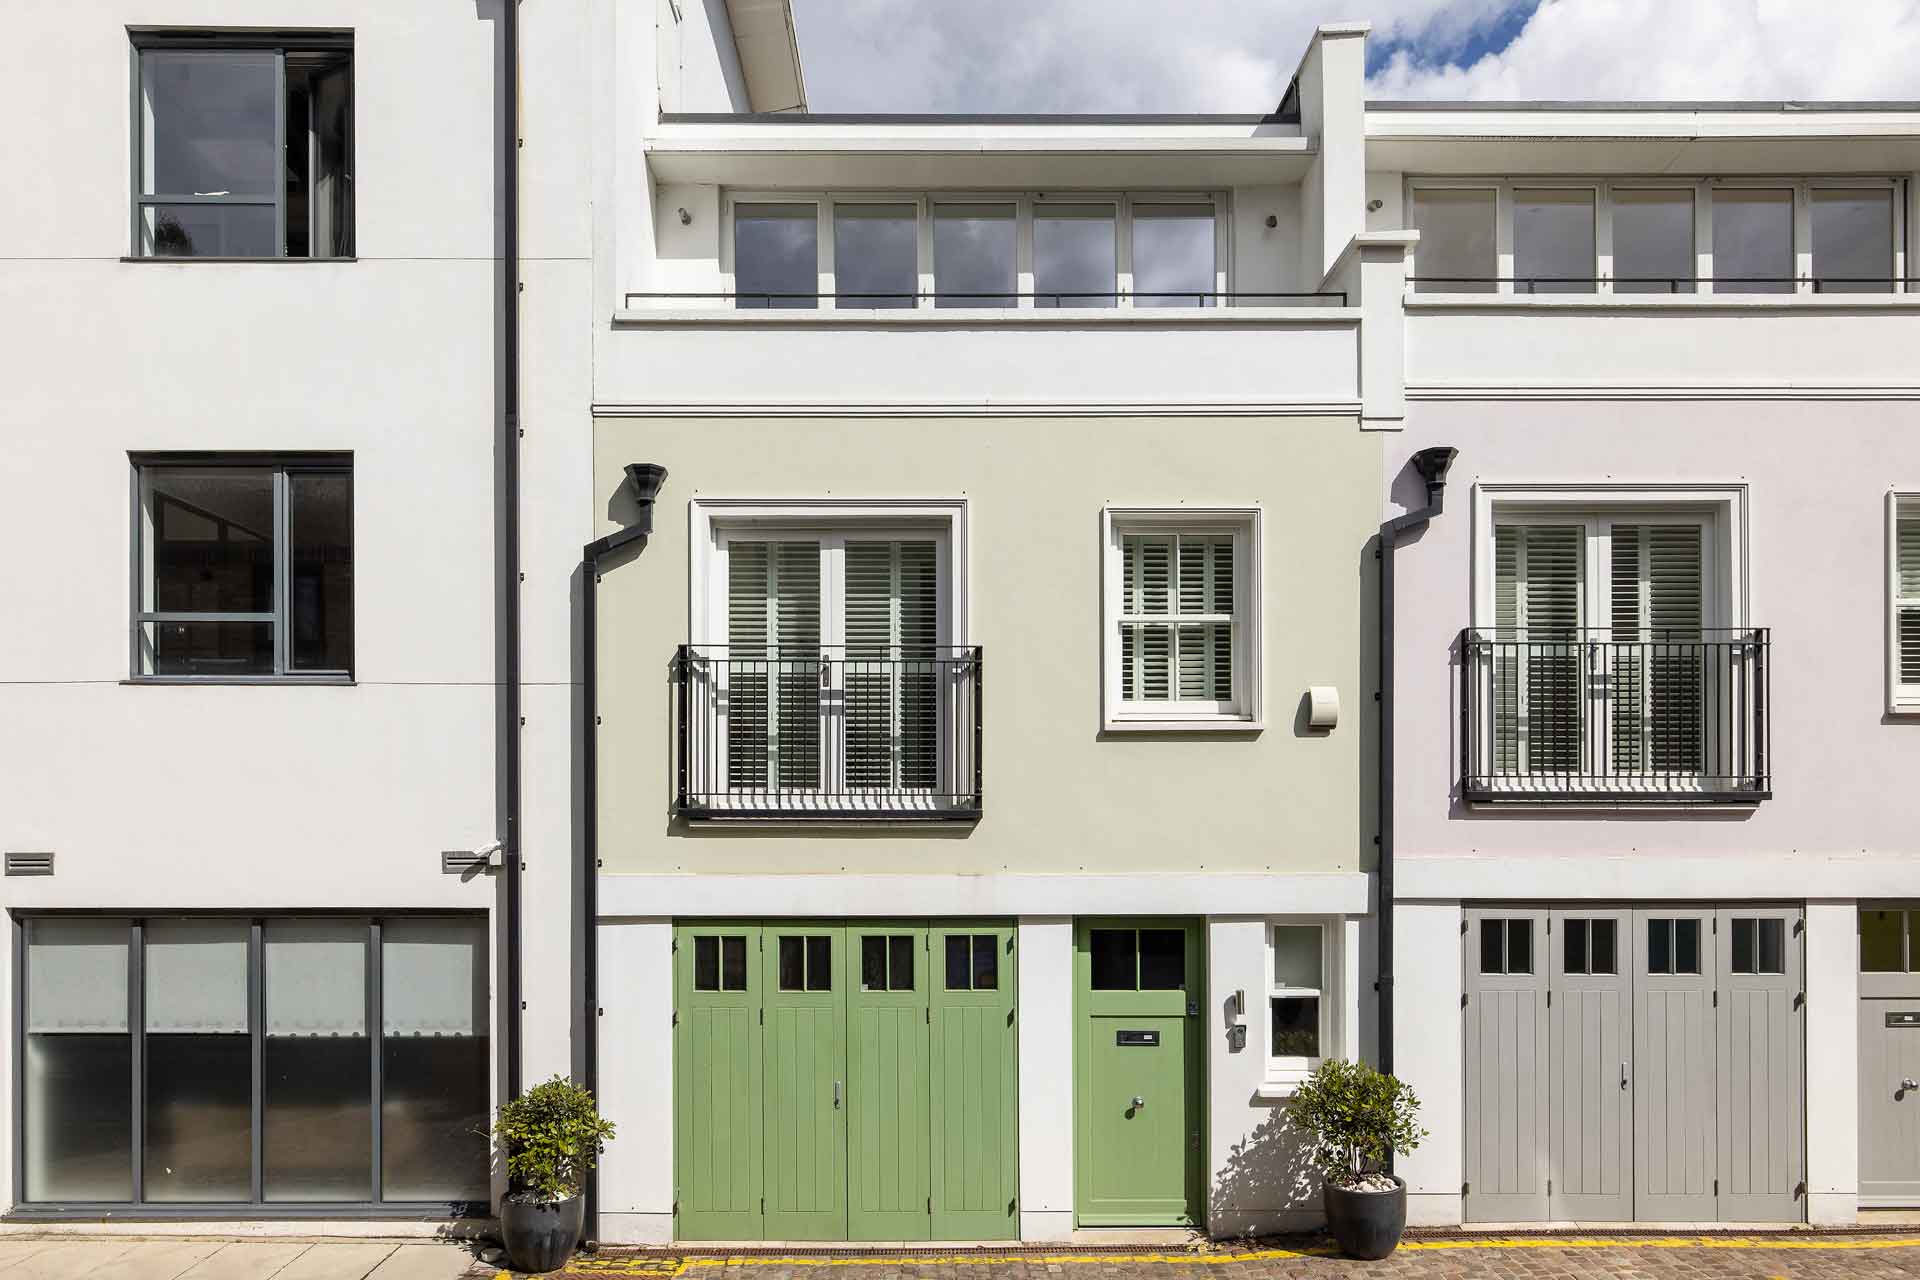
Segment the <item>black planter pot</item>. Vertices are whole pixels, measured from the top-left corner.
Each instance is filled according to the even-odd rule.
[[[514,1270],[535,1273],[555,1271],[565,1265],[577,1247],[583,1223],[584,1197],[577,1194],[565,1200],[552,1202],[522,1200],[510,1195],[502,1200],[500,1218],[505,1247]]]
[[[1405,1228],[1406,1212],[1406,1185],[1402,1179],[1394,1176],[1395,1187],[1389,1191],[1348,1190],[1328,1183],[1323,1187],[1324,1204],[1329,1230],[1343,1251],[1351,1257],[1364,1260],[1385,1259],[1395,1250]]]

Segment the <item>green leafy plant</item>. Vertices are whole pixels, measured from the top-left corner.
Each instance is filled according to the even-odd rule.
[[[1410,1086],[1363,1063],[1328,1058],[1297,1088],[1289,1107],[1289,1124],[1307,1135],[1312,1143],[1311,1157],[1329,1183],[1345,1187],[1363,1184],[1383,1167],[1390,1153],[1413,1151],[1428,1133],[1417,1125],[1419,1102]]]
[[[599,1117],[593,1093],[558,1075],[500,1106],[493,1133],[505,1149],[508,1174],[516,1189],[542,1202],[556,1202],[570,1198],[581,1190],[585,1173],[594,1167],[605,1143],[615,1135],[615,1125]]]

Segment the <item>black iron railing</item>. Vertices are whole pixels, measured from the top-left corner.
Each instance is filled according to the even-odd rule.
[[[972,821],[982,814],[982,649],[899,646],[792,649],[682,645],[675,656],[676,812],[687,819]]]
[[[982,309],[1017,309],[1029,300],[1039,309],[1067,307],[1112,308],[1127,304],[1137,309],[1275,306],[1347,306],[1347,294],[1342,291],[1124,291],[1094,292],[1083,290],[1004,292],[933,291],[923,292],[849,292],[829,293],[760,291],[666,292],[629,292],[624,295],[626,305],[671,303],[710,304],[739,309],[817,309],[826,301],[844,309],[899,309],[955,307]]]
[[[1466,630],[1460,639],[1459,740],[1463,795],[1468,802],[1749,803],[1771,797],[1769,635],[1766,629],[1697,629],[1682,631],[1624,628],[1588,630]]]

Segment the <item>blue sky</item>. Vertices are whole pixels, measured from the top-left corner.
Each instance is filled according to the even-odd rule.
[[[1368,63],[1371,95],[1380,98],[1920,100],[1920,0],[793,0],[811,106],[815,111],[1256,112],[1275,106],[1315,25],[1363,18],[1373,24]]]

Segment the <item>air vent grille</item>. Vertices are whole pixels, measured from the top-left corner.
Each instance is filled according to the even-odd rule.
[[[442,852],[442,869],[445,874],[465,875],[477,870],[484,870],[490,863],[490,854],[461,850]]]
[[[5,876],[49,876],[54,874],[56,856],[51,852],[8,852],[5,856]]]

